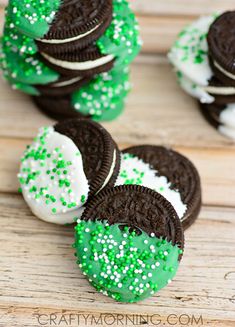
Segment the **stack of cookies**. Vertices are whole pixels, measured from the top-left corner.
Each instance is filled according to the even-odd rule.
[[[201,18],[187,27],[179,34],[178,38],[169,53],[169,59],[175,68],[179,83],[184,90],[191,95],[199,100],[201,110],[206,119],[224,135],[235,140],[235,11],[230,12],[226,12],[221,15],[213,15]]]
[[[135,302],[145,299],[164,287],[172,280],[176,273],[183,254],[184,244],[184,230],[192,224],[198,216],[201,205],[201,193],[200,178],[196,168],[187,158],[172,150],[160,146],[150,145],[134,146],[121,151],[112,137],[101,125],[90,120],[77,118],[63,121],[53,126],[41,128],[33,143],[28,146],[22,158],[19,175],[20,191],[31,210],[39,218],[47,222],[63,225],[76,223],[74,248],[77,262],[82,272],[97,290],[121,302]]]
[[[126,0],[49,0],[45,1],[37,0],[10,0],[7,9],[3,36],[1,44],[1,67],[5,78],[13,87],[33,96],[35,102],[44,112],[57,119],[82,115],[97,120],[111,120],[117,117],[123,110],[125,99],[130,89],[129,74],[129,66],[139,51],[141,46],[137,21]]]

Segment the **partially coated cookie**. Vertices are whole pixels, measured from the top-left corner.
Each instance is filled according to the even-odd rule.
[[[32,144],[28,146],[22,158],[21,163],[20,172],[18,176],[24,198],[34,214],[43,220],[58,224],[74,223],[74,218],[82,213],[84,207],[94,195],[107,186],[113,186],[119,171],[120,159],[119,151],[115,143],[107,131],[98,124],[85,119],[67,120],[54,126],[41,128],[38,135]]]
[[[88,180],[90,187],[89,197],[91,197],[97,193],[106,186],[113,186],[119,173],[120,163],[120,154],[117,145],[108,132],[99,124],[86,119],[69,119],[71,120],[62,121],[55,125],[55,131],[60,133],[70,138],[77,146],[81,152],[83,157],[84,170]]]
[[[188,228],[195,220],[199,213],[201,206],[201,189],[200,178],[196,168],[187,158],[175,151],[160,146],[148,145],[141,145],[125,149],[122,153],[121,167],[119,175],[115,185],[136,184],[151,188],[166,198],[174,207],[183,225],[184,229]]]
[[[114,63],[114,57],[112,54],[102,55],[99,49],[96,45],[91,45],[79,51],[70,52],[66,51],[61,54],[49,55],[41,51],[42,58],[47,66],[61,74],[65,75],[74,76],[90,76],[104,72],[109,71],[113,67]]]
[[[123,112],[126,97],[130,90],[129,73],[129,69],[116,70],[118,69],[113,69],[109,72],[97,75],[87,84],[81,87],[71,94],[58,97],[56,103],[53,97],[49,96],[38,96],[34,97],[34,101],[39,108],[49,116],[58,120],[71,117],[80,117],[82,116],[89,117],[96,121],[110,121],[118,117]]]
[[[92,43],[102,35],[111,22],[112,18],[112,0],[107,0],[63,0],[47,34],[36,41],[40,52],[46,53],[50,55],[54,55],[59,53],[79,51],[81,49]]]
[[[135,302],[140,301],[150,296],[168,284],[175,275],[183,252],[184,244],[184,239],[182,225],[173,207],[166,199],[156,192],[144,187],[135,185],[126,185],[104,190],[90,202],[78,223],[75,234],[76,240],[74,246],[76,250],[77,262],[85,275],[97,290],[121,302]]]
[[[221,79],[226,85],[228,81],[230,85],[235,86],[235,48],[234,44],[235,40],[235,11],[229,11],[231,12],[226,12],[219,16],[211,25],[209,30],[207,39],[209,48],[209,53],[212,59],[212,70],[214,67],[214,73],[216,74],[219,72],[218,78],[222,78]]]
[[[234,103],[226,104],[218,104],[212,103],[214,104],[199,104],[201,111],[203,115],[210,124],[215,128],[223,135],[232,140],[235,140],[235,105]]]
[[[62,98],[60,97],[66,96],[79,89],[87,84],[92,80],[92,76],[90,77],[85,77],[79,76],[75,77],[71,76],[60,76],[60,77],[56,82],[47,84],[48,85],[36,85],[34,86],[38,92],[41,96],[52,97],[57,97]],[[55,101],[54,100],[54,105],[56,105]]]

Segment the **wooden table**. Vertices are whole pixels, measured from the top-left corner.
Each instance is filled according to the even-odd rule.
[[[20,195],[17,194],[18,185],[16,176],[19,166],[19,159],[26,145],[37,132],[38,128],[43,125],[49,125],[54,122],[38,112],[28,97],[13,91],[4,82],[0,81],[0,323],[0,327],[29,326],[95,326],[95,319],[103,319],[103,326],[121,326],[120,314],[127,315],[122,319],[123,325],[134,326],[130,321],[136,317],[135,326],[139,322],[138,315],[147,315],[149,320],[147,326],[156,325],[159,317],[162,322],[157,326],[235,326],[235,151],[235,145],[207,124],[199,113],[196,103],[179,89],[171,69],[164,55],[180,28],[199,14],[232,7],[232,1],[211,1],[197,0],[189,2],[185,0],[147,0],[132,0],[141,23],[145,45],[142,53],[132,66],[132,81],[134,85],[124,115],[115,122],[103,124],[118,142],[121,147],[132,144],[149,143],[171,146],[189,157],[197,167],[202,178],[203,194],[203,206],[199,219],[186,233],[186,247],[183,261],[176,277],[170,285],[151,298],[137,304],[120,304],[96,292],[83,277],[76,266],[71,245],[73,241],[73,227],[60,227],[42,222],[33,216]],[[108,312],[117,316],[107,316]],[[0,10],[1,18],[4,10]]]

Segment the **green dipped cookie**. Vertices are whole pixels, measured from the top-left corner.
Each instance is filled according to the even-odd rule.
[[[51,54],[44,53],[43,49],[41,49],[41,53],[47,65],[62,74],[67,75],[67,74],[75,76],[77,75],[88,76],[108,71],[112,69],[113,65],[119,69],[130,64],[139,52],[141,47],[141,42],[139,36],[139,28],[134,14],[129,7],[129,3],[125,0],[120,1],[114,0],[113,3],[113,11],[112,22],[101,37],[97,39],[96,43],[78,51],[67,51]]]
[[[84,115],[90,115],[93,119],[97,121],[106,120],[112,120],[116,118],[122,111],[124,106],[124,100],[128,94],[130,90],[129,73],[129,69],[116,70],[118,69],[114,69],[109,72],[105,73],[99,75],[88,84],[72,94],[72,104],[76,111]]]
[[[12,22],[20,33],[24,34],[34,39],[40,38],[44,36],[49,30],[52,22],[57,13],[62,2],[61,0],[48,0],[44,1],[40,0],[10,0],[7,9],[7,13]]]
[[[129,76],[129,70],[125,68],[124,70],[119,71],[115,69],[109,72],[98,75],[89,83],[83,86],[77,91],[69,95],[62,96],[57,98],[55,102],[53,97],[47,96],[34,97],[34,101],[40,110],[52,117],[59,120],[66,118],[80,116],[89,117],[96,121],[111,121],[118,117],[124,109],[125,101],[130,89]]]
[[[173,207],[166,199],[156,192],[144,187],[135,185],[125,185],[102,191],[89,203],[75,229],[75,245],[77,262],[83,273],[98,291],[120,302],[136,302],[146,299],[170,283],[177,271],[184,247],[184,237],[181,223]]]
[[[36,54],[38,50],[35,41],[31,38],[26,35],[19,32],[12,20],[10,16],[6,12],[4,28],[2,39],[5,47],[9,51],[17,52],[32,55]]]
[[[97,40],[97,45],[100,51],[104,55],[113,55],[115,58],[115,67],[121,67],[129,65],[134,59],[140,51],[142,43],[139,34],[139,26],[134,13],[130,8],[128,1],[124,0],[113,0],[113,18],[111,23],[101,38]]]
[[[12,44],[7,41],[4,37],[1,42],[0,51],[0,66],[3,71],[3,75],[7,80],[30,85],[37,84],[46,84],[54,82],[58,80],[59,74],[46,66],[41,60],[40,55],[36,53],[32,55],[23,52],[16,48],[12,48]]]

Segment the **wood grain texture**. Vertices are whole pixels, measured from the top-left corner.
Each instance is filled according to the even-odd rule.
[[[141,31],[141,35],[143,42],[143,47],[142,52],[149,53],[166,53],[175,39],[177,35],[184,26],[188,24],[192,21],[192,17],[181,17],[173,16],[171,17],[151,16],[139,14],[137,16],[140,25]],[[0,32],[3,28],[4,16],[4,10],[0,8]]]
[[[19,166],[19,161],[26,145],[31,142],[40,126],[55,123],[38,111],[28,96],[12,91],[5,82],[0,81],[0,278],[0,327],[28,327],[51,326],[95,326],[94,319],[100,319],[100,314],[160,315],[161,322],[160,326],[170,327],[167,317],[172,314],[177,315],[172,322],[177,326],[183,326],[179,321],[181,315],[204,319],[201,324],[183,321],[186,326],[232,327],[235,323],[235,242],[234,238],[235,224],[235,144],[221,135],[206,123],[199,112],[196,102],[180,90],[170,66],[163,55],[167,52],[178,32],[198,15],[212,12],[218,9],[225,10],[233,6],[233,1],[229,0],[166,0],[131,0],[133,7],[138,14],[144,43],[143,53],[148,54],[139,56],[132,68],[133,90],[129,97],[124,115],[114,122],[104,124],[122,148],[135,144],[161,144],[172,147],[189,157],[199,170],[202,179],[203,197],[203,208],[198,220],[186,233],[186,250],[180,269],[174,281],[167,287],[153,297],[140,303],[129,305],[117,303],[95,291],[83,277],[76,266],[71,245],[73,241],[73,227],[61,227],[45,223],[35,218],[27,207],[21,196],[17,194],[18,184],[16,176]],[[102,326],[119,326],[128,324],[113,323],[110,315]],[[50,314],[58,316],[56,322],[48,322]],[[3,24],[3,9],[0,9],[0,29]],[[75,316],[75,321],[69,322],[69,315]],[[40,325],[37,315],[43,315]],[[7,2],[0,0],[0,6]],[[67,322],[60,321],[64,317]]]
[[[234,0],[194,0],[190,1],[186,0],[146,0],[148,1],[140,0],[130,0],[131,5],[135,11],[142,14],[144,13],[150,15],[162,15],[169,16],[173,15],[184,16],[194,16],[208,14],[217,11],[234,10]]]
[[[187,146],[217,148],[229,148],[233,145],[230,140],[222,136],[205,122],[198,109],[197,103],[189,96],[184,93],[177,84],[176,79],[171,67],[165,58],[161,56],[140,56],[132,67],[132,75],[133,91],[129,96],[125,114],[111,124],[107,123],[104,124],[117,140],[122,143],[161,143],[167,146],[175,146],[180,145]],[[28,96],[12,90],[5,82],[0,81],[0,111],[1,115],[0,126],[0,136],[4,137],[31,138],[35,136],[35,131],[41,126],[47,124],[51,124],[52,120],[48,119],[38,111]]]
[[[213,205],[230,206],[235,207],[235,175],[233,175],[235,159],[235,152],[231,149],[212,149],[177,146],[173,148],[179,151],[190,159],[191,159],[199,171],[202,180],[203,190],[203,203],[207,205]],[[0,178],[1,182],[0,187],[0,192],[9,193],[16,193],[19,187],[16,175],[17,175],[19,168],[19,159],[26,147],[32,140],[27,140],[4,138],[0,138],[0,151],[1,155],[0,168]],[[120,147],[123,148],[134,143],[123,144],[119,142]],[[163,144],[160,142],[156,142],[156,141],[151,144]],[[139,141],[142,145],[144,142]]]
[[[142,14],[143,13],[150,15],[176,15],[183,16],[181,15],[192,16],[206,14],[215,11],[234,10],[234,0],[194,0],[190,1],[190,6],[188,0],[147,0],[149,1],[141,0],[129,0],[133,9],[137,12]],[[8,4],[8,0],[0,0],[0,6],[4,7]]]
[[[50,313],[60,309],[99,313],[111,312],[116,313],[122,313],[161,314],[164,318],[169,313],[178,315],[184,313],[189,314],[202,315],[207,322],[215,318],[220,321],[235,319],[234,308],[235,255],[233,251],[226,255],[226,250],[235,246],[233,232],[235,225],[234,215],[235,209],[223,209],[216,207],[204,207],[197,222],[186,234],[186,240],[187,246],[181,267],[173,283],[152,298],[137,304],[130,305],[116,304],[110,299],[95,292],[81,274],[76,266],[71,245],[73,241],[73,228],[55,226],[41,221],[33,217],[20,196],[1,195],[0,206],[1,217],[0,224],[1,254],[0,277],[2,287],[0,308],[11,304],[15,308],[14,315],[21,315],[17,311],[17,306],[26,307],[30,314],[38,310],[43,313],[46,308]],[[25,313],[22,318],[26,319]],[[223,236],[226,235],[226,242]],[[33,320],[31,316],[31,325]]]

